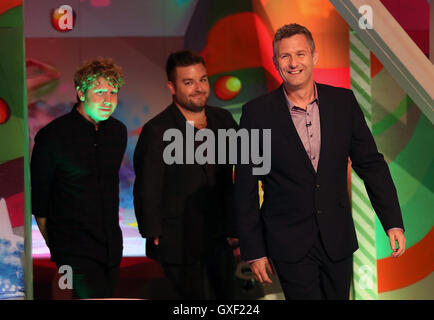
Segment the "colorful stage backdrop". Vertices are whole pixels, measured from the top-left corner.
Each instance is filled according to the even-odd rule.
[[[353,297],[357,299],[433,299],[434,275],[433,226],[434,186],[433,157],[433,126],[365,46],[352,37],[347,24],[327,0],[167,0],[163,1],[117,0],[51,0],[42,1],[27,0],[24,4],[28,117],[31,148],[36,132],[54,118],[69,111],[76,98],[72,80],[75,69],[83,61],[99,56],[112,57],[124,70],[126,83],[119,95],[119,104],[114,116],[124,122],[129,130],[128,146],[120,174],[121,182],[121,200],[120,221],[124,237],[124,255],[144,255],[144,241],[140,238],[133,212],[132,193],[134,174],[132,167],[132,156],[141,126],[161,111],[171,102],[164,70],[166,58],[170,52],[185,48],[196,50],[204,56],[213,90],[209,103],[229,110],[239,120],[242,105],[250,99],[274,89],[281,83],[272,63],[272,38],[278,27],[291,22],[296,22],[307,26],[313,33],[319,53],[319,63],[314,74],[316,81],[354,89],[380,149],[388,162],[398,191],[404,217],[408,250],[401,259],[391,260],[388,240],[378,220],[368,213],[373,211],[365,196],[364,186],[353,175],[352,180],[353,214],[356,222],[361,248],[355,257],[355,273]],[[2,61],[0,95],[0,105],[10,106],[11,115],[6,123],[0,125],[2,166],[8,165],[6,172],[12,174],[10,167],[18,166],[15,176],[23,175],[23,151],[22,127],[14,123],[25,116],[22,108],[14,113],[11,106],[24,97],[18,86],[23,84],[18,75],[22,64],[16,60],[16,64],[3,65],[5,51],[1,49]],[[428,3],[424,0],[412,1],[412,10],[401,11],[401,5],[408,5],[406,1],[394,0],[382,1],[424,52],[428,55]],[[0,182],[0,197],[6,199],[6,207],[11,216],[11,208],[22,206],[24,186],[13,187],[2,178]],[[74,10],[73,30],[57,30],[51,19],[52,11],[65,3]],[[47,256],[48,252],[35,224],[33,228],[33,257]],[[15,250],[22,250],[22,231],[18,243]],[[5,88],[13,88],[15,99]],[[24,209],[18,215],[22,225]],[[2,49],[6,42],[2,32]],[[2,14],[0,22],[8,15]],[[13,86],[11,79],[19,83]],[[18,233],[12,224],[12,232]],[[11,74],[3,75],[9,69]],[[5,1],[12,4],[18,1]],[[6,86],[3,79],[8,79]]]
[[[29,226],[29,208],[25,205],[28,198],[29,185],[28,174],[28,143],[27,114],[25,100],[25,80],[23,14],[22,1],[0,1],[0,8],[0,299],[17,299],[24,298],[25,292],[25,281],[28,291],[27,297],[31,299],[31,240],[30,233],[25,230],[25,225]],[[24,251],[25,242],[26,246],[27,260]]]

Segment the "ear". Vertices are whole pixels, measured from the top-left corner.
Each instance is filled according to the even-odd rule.
[[[279,71],[279,67],[278,63],[277,58],[274,54],[273,56],[273,64],[276,70]]]
[[[172,81],[168,81],[167,85],[171,94],[171,95],[175,95],[176,93],[176,89],[175,85]]]
[[[315,66],[318,62],[318,57],[319,59],[318,55],[318,51],[316,49],[313,54],[313,62]]]
[[[76,89],[77,94],[80,100],[80,101],[84,101],[85,99],[84,93],[81,91],[80,87],[77,86]]]

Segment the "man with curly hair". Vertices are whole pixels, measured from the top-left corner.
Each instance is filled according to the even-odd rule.
[[[36,135],[31,162],[32,210],[40,230],[50,250],[51,258],[59,269],[63,266],[68,266],[72,269],[72,288],[77,298],[106,298],[112,296],[119,273],[123,246],[118,214],[119,204],[119,171],[127,143],[127,130],[124,124],[111,116],[117,107],[118,92],[123,83],[122,69],[110,59],[98,58],[81,66],[75,73],[74,80],[78,101],[70,112],[54,120],[40,130]],[[64,283],[69,290],[71,283]]]

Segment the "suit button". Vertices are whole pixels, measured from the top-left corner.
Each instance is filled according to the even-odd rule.
[[[321,187],[319,186],[321,185],[317,184],[314,186],[318,189]]]
[[[317,210],[317,214],[321,214],[322,212],[322,210]]]

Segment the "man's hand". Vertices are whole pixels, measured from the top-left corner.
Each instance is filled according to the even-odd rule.
[[[274,274],[273,270],[269,261],[267,257],[265,257],[250,263],[252,271],[254,274],[256,279],[261,283],[272,283],[272,281],[269,277],[269,274],[272,275]]]
[[[47,234],[46,227],[47,218],[45,217],[36,217],[35,215],[35,219],[36,221],[41,234],[43,237],[45,241],[47,246],[49,246],[48,243],[48,238]]]
[[[400,229],[392,229],[387,232],[387,234],[389,237],[390,244],[392,251],[393,249],[392,256],[394,258],[396,258],[400,256],[404,253],[406,240],[403,231]],[[398,249],[396,246],[395,240],[396,241],[398,242]]]
[[[157,236],[158,237],[148,238],[145,240],[150,241],[152,241],[156,247],[157,246],[159,245],[159,237]]]
[[[237,263],[239,263],[241,260],[239,243],[239,239],[237,238],[227,238],[228,242],[231,247],[232,248],[234,257]]]

